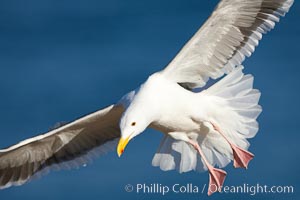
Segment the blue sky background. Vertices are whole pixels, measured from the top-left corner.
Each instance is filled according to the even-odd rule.
[[[197,0],[182,1],[176,0],[154,0],[148,1],[132,0],[92,0],[88,1],[70,0],[2,0],[0,4],[0,117],[1,132],[0,147],[4,147],[47,130],[58,121],[69,121],[83,115],[115,102],[124,94],[142,83],[148,75],[163,68],[208,17],[216,4],[216,0],[203,1]],[[263,40],[253,56],[244,63],[247,73],[252,73],[255,77],[255,87],[261,90],[262,96],[260,103],[263,107],[263,112],[259,118],[260,130],[257,136],[251,140],[250,150],[256,155],[248,170],[234,169],[230,164],[226,169],[228,174],[225,185],[240,185],[244,184],[289,185],[294,186],[294,194],[260,194],[253,197],[246,194],[215,194],[209,199],[300,199],[299,166],[300,162],[299,141],[300,63],[299,59],[300,45],[300,6],[298,0],[289,13]],[[158,194],[147,194],[125,193],[124,188],[125,184],[149,183],[159,183],[171,186],[176,183],[184,184],[191,183],[200,186],[208,182],[208,174],[165,172],[151,166],[151,161],[162,136],[159,132],[148,130],[129,144],[123,157],[119,159],[115,152],[103,156],[87,167],[77,170],[53,172],[47,176],[20,187],[14,187],[0,191],[0,199],[45,199],[121,199],[207,199],[205,194],[169,194],[165,196]]]

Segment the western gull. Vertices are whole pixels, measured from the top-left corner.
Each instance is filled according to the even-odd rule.
[[[187,172],[192,170],[209,172],[209,184],[208,195],[220,190],[227,173],[222,169],[233,160],[234,167],[247,168],[249,161],[255,156],[248,151],[249,144],[247,139],[255,136],[258,130],[257,118],[261,112],[261,108],[258,104],[260,92],[253,88],[253,76],[243,74],[242,62],[253,53],[263,34],[271,30],[279,19],[287,13],[295,0],[221,0],[209,18],[169,64],[162,70],[151,75],[141,86],[125,95],[119,102],[41,135],[23,141],[8,148],[0,150],[0,185],[2,189],[14,185],[22,185],[33,177],[52,167],[66,167],[86,164],[92,154],[96,154],[117,148],[117,152],[120,157],[128,142],[149,127],[153,128],[162,132],[164,137],[153,159],[152,164],[159,167],[163,170],[171,170],[176,169],[180,172]],[[195,90],[203,87],[209,79],[218,79],[226,74],[223,78],[207,89]],[[212,191],[212,186],[218,189]]]

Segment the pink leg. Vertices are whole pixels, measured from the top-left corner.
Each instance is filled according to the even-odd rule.
[[[190,140],[189,139],[189,143],[197,150],[204,162],[208,169],[209,173],[209,182],[208,193],[206,194],[210,195],[218,191],[220,192],[221,188],[223,185],[225,178],[227,174],[224,170],[219,169],[215,168],[210,164],[207,161],[205,156],[197,142]]]
[[[253,159],[254,155],[248,151],[245,150],[241,148],[229,141],[229,140],[222,132],[219,127],[212,123],[213,126],[215,130],[219,132],[225,139],[230,145],[233,151],[234,161],[234,167],[237,168],[243,168],[247,169],[249,161]]]

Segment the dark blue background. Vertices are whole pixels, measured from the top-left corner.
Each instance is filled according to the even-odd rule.
[[[205,1],[195,0],[186,1],[172,0],[92,0],[88,1],[70,0],[2,0],[0,4],[0,112],[1,137],[0,147],[5,147],[21,140],[46,131],[58,121],[68,121],[115,102],[124,94],[142,83],[148,75],[164,67],[207,18],[216,4],[216,0]],[[262,91],[261,104],[264,110],[259,119],[260,130],[257,136],[252,140],[250,149],[256,155],[247,171],[234,169],[230,166],[226,167],[228,174],[225,185],[257,184],[278,185],[294,185],[294,194],[268,194],[252,196],[245,194],[215,194],[209,199],[272,199],[300,199],[299,146],[300,60],[299,62],[300,44],[300,7],[297,1],[288,15],[277,25],[275,30],[266,36],[253,56],[244,63],[247,72],[255,75],[255,87]],[[118,159],[115,152],[105,155],[87,167],[77,170],[53,172],[47,176],[20,187],[14,187],[0,191],[0,199],[85,199],[182,199],[201,199],[208,198],[203,194],[192,194],[168,195],[125,193],[124,186],[128,183],[159,183],[168,185],[192,183],[199,186],[209,182],[207,173],[198,174],[193,172],[179,175],[176,171],[164,172],[151,166],[151,161],[162,136],[159,132],[147,131],[130,143],[123,157]]]

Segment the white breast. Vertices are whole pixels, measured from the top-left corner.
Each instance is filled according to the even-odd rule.
[[[160,130],[176,131],[189,132],[199,132],[200,126],[192,118],[195,114],[199,116],[206,111],[200,109],[205,109],[205,99],[201,98],[199,94],[191,92],[183,88],[176,83],[170,81],[166,79],[160,74],[154,74],[146,81],[142,88],[148,99],[152,99],[151,103],[159,104],[158,112],[160,113],[159,117],[153,122],[154,126],[159,127]],[[147,96],[152,93],[151,97]]]

